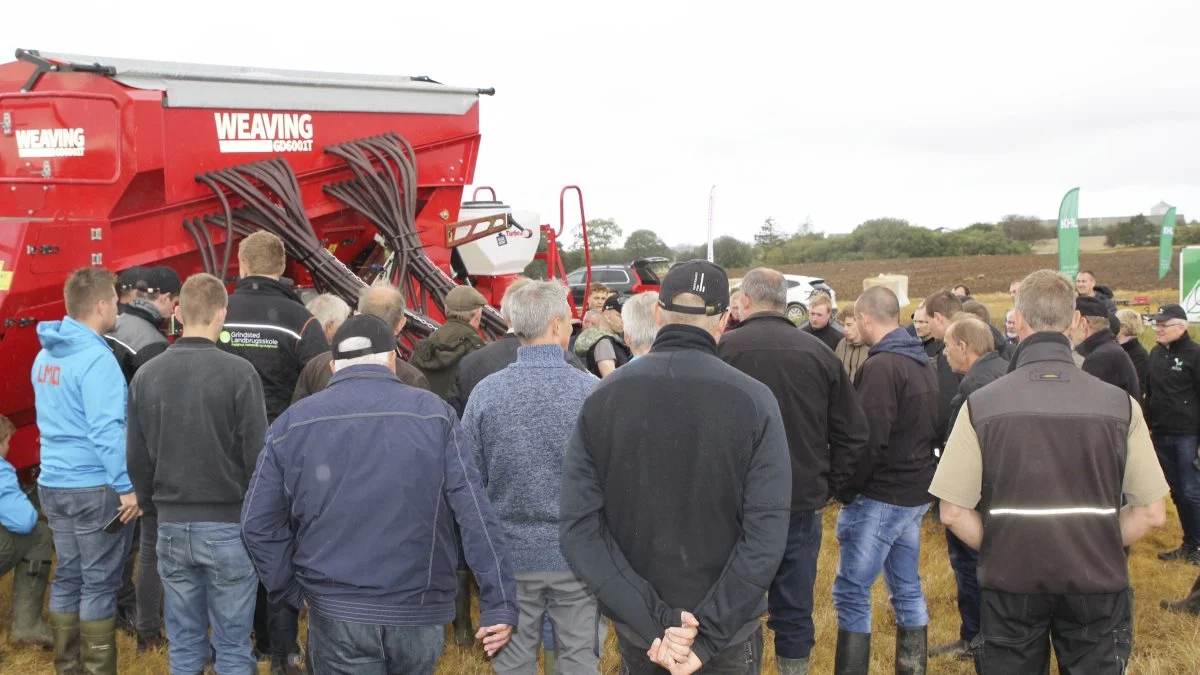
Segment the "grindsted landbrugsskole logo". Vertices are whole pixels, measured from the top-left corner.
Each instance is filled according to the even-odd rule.
[[[1180,253],[1180,304],[1188,315],[1189,322],[1195,322],[1200,321],[1200,247],[1184,247]]]

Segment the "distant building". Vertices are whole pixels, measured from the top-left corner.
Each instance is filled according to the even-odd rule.
[[[1105,231],[1121,223],[1129,220],[1137,214],[1123,216],[1109,217],[1078,218],[1078,226],[1082,229],[1088,229],[1094,231]],[[1168,210],[1173,207],[1165,202],[1161,201],[1144,214],[1147,219],[1155,225],[1161,225]],[[1053,230],[1057,225],[1057,217],[1056,219],[1039,221],[1043,226]],[[1177,213],[1176,223],[1187,223],[1185,216]]]

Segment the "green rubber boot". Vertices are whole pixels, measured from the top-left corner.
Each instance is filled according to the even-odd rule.
[[[22,560],[13,573],[12,604],[12,627],[9,634],[9,641],[17,643],[35,644],[47,648],[54,647],[54,637],[42,617],[42,609],[45,598],[50,566],[50,560],[38,561]]]
[[[81,653],[84,672],[88,675],[117,675],[116,617],[97,621],[81,621],[79,625],[79,633],[82,645]]]
[[[79,675],[83,672],[80,660],[80,622],[78,614],[53,613],[49,616],[55,651],[54,662],[56,675]]]

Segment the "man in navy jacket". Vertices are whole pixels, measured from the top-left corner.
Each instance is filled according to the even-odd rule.
[[[302,400],[283,413],[271,426],[245,501],[242,520],[244,539],[271,601],[309,607],[309,653],[316,672],[349,672],[368,660],[383,665],[387,672],[431,674],[443,649],[445,624],[454,619],[457,559],[452,524],[461,528],[466,559],[480,585],[481,627],[477,633],[490,657],[506,644],[518,617],[513,567],[493,509],[483,489],[470,443],[462,432],[453,408],[436,395],[404,384],[395,376],[395,339],[391,328],[375,316],[359,315],[348,319],[333,337],[334,375],[327,389]]]

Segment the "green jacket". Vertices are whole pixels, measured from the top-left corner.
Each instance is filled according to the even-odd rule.
[[[458,367],[463,357],[481,347],[485,344],[475,328],[468,323],[459,319],[450,318],[430,336],[416,345],[408,363],[419,369],[428,379],[431,391],[448,400],[457,378]]]

